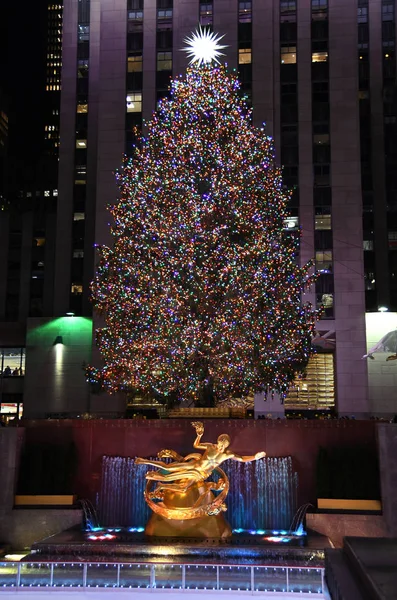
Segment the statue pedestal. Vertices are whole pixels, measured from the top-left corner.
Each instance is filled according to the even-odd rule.
[[[172,519],[167,519],[159,515],[153,513],[149,519],[145,529],[145,534],[149,536],[169,537],[210,538],[226,538],[231,537],[232,533],[230,526],[222,513],[221,514],[193,519],[180,520]]]
[[[209,506],[214,502],[214,494],[209,490],[204,481],[193,485],[185,493],[177,492],[166,492],[162,501],[157,504],[159,510],[153,513],[149,519],[145,529],[145,534],[150,536],[171,537],[216,538],[223,538],[230,537],[232,533],[231,529],[222,512],[216,515],[204,515],[196,518],[174,519],[170,519],[163,516],[168,510],[177,509],[181,509],[181,516],[184,511],[187,516],[194,515],[197,508]]]

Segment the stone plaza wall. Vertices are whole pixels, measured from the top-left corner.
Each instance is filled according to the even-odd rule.
[[[191,453],[195,434],[189,419],[167,419],[163,420],[72,420],[28,421],[25,425],[25,444],[27,448],[41,442],[66,445],[74,443],[77,453],[77,469],[74,486],[70,492],[94,502],[100,487],[102,456],[142,457],[155,456],[162,448],[171,448],[182,454]],[[231,446],[238,454],[253,454],[264,449],[270,457],[292,456],[294,469],[298,472],[299,480],[298,504],[309,502],[316,506],[316,471],[318,454],[320,447],[328,449],[362,447],[376,455],[376,423],[372,421],[334,420],[327,421],[307,420],[240,420],[206,419],[203,441],[214,441],[222,433],[228,433],[231,438]]]
[[[377,431],[378,439],[381,488],[383,507],[383,514],[388,530],[389,535],[393,537],[397,537],[397,424],[382,424],[378,425]]]

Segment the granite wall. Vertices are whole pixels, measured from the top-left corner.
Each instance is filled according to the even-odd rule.
[[[377,432],[379,453],[379,461],[382,499],[384,519],[391,537],[397,537],[397,424],[380,423],[377,428]]]
[[[346,514],[328,514],[314,513],[312,514],[307,514],[306,521],[307,528],[316,532],[329,538],[335,548],[341,548],[343,545],[343,538],[347,536],[364,537],[388,537],[387,528],[382,515]]]

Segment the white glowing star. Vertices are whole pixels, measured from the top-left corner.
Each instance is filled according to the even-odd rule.
[[[183,41],[188,45],[183,49],[187,52],[189,58],[191,59],[189,64],[198,63],[198,67],[202,64],[208,64],[214,61],[219,64],[218,57],[225,54],[219,51],[227,47],[218,43],[224,36],[220,36],[204,28],[199,25],[199,28]]]

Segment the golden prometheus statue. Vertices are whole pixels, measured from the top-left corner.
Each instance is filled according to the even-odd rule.
[[[196,438],[193,445],[196,449],[203,450],[203,453],[193,453],[183,457],[172,450],[161,450],[158,454],[159,459],[170,458],[176,461],[167,463],[159,460],[136,459],[136,464],[145,464],[159,468],[159,471],[150,471],[146,473],[147,484],[144,494],[146,502],[153,511],[145,530],[148,535],[195,537],[230,537],[231,530],[222,513],[227,510],[225,500],[229,490],[229,480],[219,465],[228,460],[235,460],[241,462],[248,462],[260,459],[266,456],[266,452],[259,452],[252,456],[241,456],[228,449],[231,440],[227,434],[220,434],[216,443],[200,442],[204,432],[203,422],[193,422],[192,426],[196,429]],[[220,476],[217,482],[207,480],[215,472]],[[219,492],[216,496],[213,492]]]

